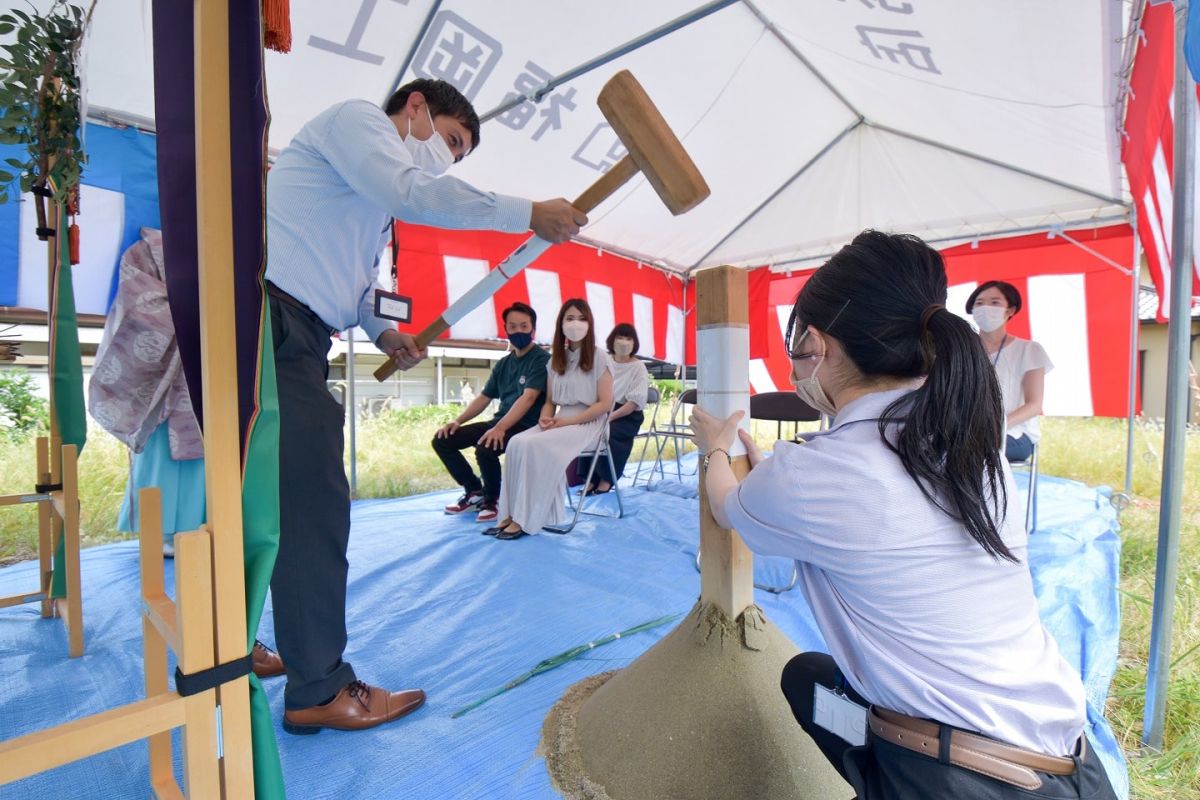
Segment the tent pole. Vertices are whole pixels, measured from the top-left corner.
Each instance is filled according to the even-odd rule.
[[[1175,9],[1173,236],[1171,250],[1172,271],[1169,303],[1168,340],[1168,369],[1163,460],[1155,586],[1142,743],[1160,752],[1163,746],[1174,606],[1177,580],[1189,387],[1188,378],[1192,297],[1195,154],[1193,148],[1197,99],[1195,83],[1189,71],[1183,51],[1188,9],[1188,0],[1176,0]]]
[[[398,71],[387,97],[383,98],[382,102],[386,104],[387,100],[397,91],[402,84],[404,76],[408,69],[418,49],[442,4],[442,0],[435,0],[431,6]]]
[[[931,239],[923,239],[930,246],[949,243],[965,243],[976,238],[998,239],[1017,235],[1055,232],[1056,236],[1066,239],[1060,225],[1036,225],[994,230],[974,235],[961,234]],[[817,262],[822,263],[834,255],[836,251],[827,251],[822,253],[773,261],[770,268],[775,272],[786,271],[804,271],[806,267],[800,265]],[[1127,223],[1130,217],[1126,212],[1121,214],[1094,218],[1087,220],[1087,226],[1070,230],[1093,230],[1110,224]],[[1121,265],[1121,271],[1126,269]]]
[[[557,87],[657,40],[702,19],[735,3],[740,0],[712,0],[712,1],[672,20],[630,41],[604,53],[576,67],[550,79],[529,96],[518,96],[510,98],[485,114],[480,115],[480,123],[485,123],[515,107],[529,101],[538,102]]]
[[[1130,502],[1132,497],[1134,434],[1136,417],[1138,350],[1140,326],[1139,304],[1141,273],[1141,253],[1137,225],[1137,208],[1135,204],[1131,209],[1131,225],[1133,233],[1133,242],[1131,306],[1128,409],[1126,459],[1124,492],[1126,505]]]

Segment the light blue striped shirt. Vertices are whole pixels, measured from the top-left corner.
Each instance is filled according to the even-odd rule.
[[[352,100],[333,106],[306,124],[279,156],[267,177],[267,279],[312,309],[327,324],[342,331],[358,324],[375,340],[394,323],[374,316],[374,290],[377,285],[379,256],[389,240],[391,219],[445,228],[523,232],[529,228],[532,206],[529,200],[481,191],[456,178],[430,175],[416,167],[395,126],[382,109],[366,101]]]

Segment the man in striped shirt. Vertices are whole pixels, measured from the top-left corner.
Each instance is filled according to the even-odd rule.
[[[267,177],[267,272],[280,411],[280,541],[272,583],[276,644],[288,670],[283,728],[292,733],[314,733],[323,728],[364,729],[398,718],[422,706],[426,695],[420,690],[394,692],[362,683],[342,656],[346,643],[345,609],[350,503],[343,463],[343,409],[326,390],[331,333],[359,325],[404,370],[426,357],[411,337],[373,314],[379,257],[390,236],[393,219],[446,228],[521,232],[530,229],[548,241],[563,242],[579,231],[587,218],[562,198],[539,202],[482,191],[442,173],[479,145],[479,119],[468,100],[446,82],[421,79],[401,87],[382,108],[357,99],[337,104],[308,122],[282,152]]]

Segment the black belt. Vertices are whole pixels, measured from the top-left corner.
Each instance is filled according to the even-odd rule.
[[[307,305],[303,303],[274,284],[267,280],[265,284],[268,294],[289,305],[305,313],[314,321],[320,325],[331,336],[339,330],[329,325]]]

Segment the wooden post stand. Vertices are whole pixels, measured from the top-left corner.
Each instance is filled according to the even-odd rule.
[[[162,558],[161,498],[158,489],[143,489],[139,494],[139,516],[146,699],[0,744],[0,784],[17,780],[142,739],[150,740],[150,787],[158,800],[183,798],[252,797],[254,788],[226,786],[227,794],[222,794],[217,726],[217,688],[183,697],[167,688],[167,647],[174,651],[185,675],[214,666],[212,611],[213,591],[211,534],[205,529],[175,536],[177,603],[165,595]],[[173,776],[170,730],[183,727],[185,784],[181,790]]]
[[[247,634],[242,512],[242,482],[235,319],[230,111],[229,4],[195,0],[195,81],[198,257],[206,487],[208,526],[213,536],[214,602],[212,611],[217,663],[229,663],[247,654]],[[218,687],[224,753],[221,762],[224,797],[253,798],[254,794],[249,685],[245,676]]]
[[[60,487],[26,494],[0,496],[0,506],[36,503],[38,507],[39,588],[36,592],[0,598],[0,608],[34,602],[41,603],[41,617],[51,617],[60,611],[68,633],[68,652],[70,657],[80,657],[84,652],[80,568],[80,541],[77,451],[74,445],[61,446],[58,454],[52,459],[49,438],[40,436],[36,441],[36,487]],[[60,539],[64,538],[64,563],[59,565],[65,572],[66,596],[56,600],[51,598],[52,558]]]
[[[593,676],[572,686],[548,715],[543,730],[543,746],[553,785],[567,797],[610,797],[625,800],[657,800],[665,797],[796,798],[800,800],[839,800],[853,793],[795,721],[778,688],[782,669],[798,649],[754,604],[751,554],[737,533],[720,528],[710,514],[701,471],[700,540],[702,554],[700,600],[681,625],[623,670]],[[719,418],[749,407],[749,357],[747,277],[743,270],[723,267],[700,272],[697,298],[698,404]],[[730,451],[735,473],[743,478],[749,469],[744,447],[736,442]]]

